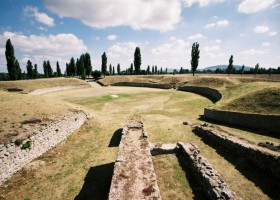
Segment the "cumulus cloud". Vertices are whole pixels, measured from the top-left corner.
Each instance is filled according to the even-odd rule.
[[[200,7],[206,6],[212,3],[220,3],[226,1],[224,0],[183,0],[183,1],[187,7],[189,7],[196,3],[199,4]]]
[[[54,21],[55,20],[47,15],[47,14],[39,12],[38,8],[36,7],[27,6],[23,8],[24,15],[27,16],[34,17],[37,22],[47,25],[47,26],[51,27],[55,25]]]
[[[135,49],[138,46],[140,46],[139,43],[131,42],[127,42],[121,43],[119,42],[115,44],[108,49],[108,56],[116,58],[121,57],[119,56],[131,57],[133,56]]]
[[[212,28],[217,26],[218,27],[225,27],[229,25],[229,21],[227,20],[220,20],[214,23],[210,23],[205,26],[205,28],[208,28],[206,29]]]
[[[21,62],[20,64],[24,66],[26,65],[26,59],[30,59],[34,63],[41,64],[45,60],[49,60],[52,62],[68,60],[71,57],[75,55],[77,56],[87,51],[87,47],[84,45],[83,41],[72,34],[66,34],[50,35],[46,36],[42,35],[38,36],[36,35],[32,35],[26,36],[21,33],[5,32],[0,36],[0,43],[5,44],[8,38],[10,38],[15,49],[16,55]],[[22,55],[22,58],[18,57],[18,53]]]
[[[255,13],[265,9],[269,7],[272,7],[276,1],[274,0],[243,0],[238,6],[238,11],[242,13],[249,14]]]
[[[266,42],[262,43],[262,46],[270,46],[272,44],[269,42]]]
[[[268,26],[256,26],[254,30],[255,32],[256,33],[260,33],[258,34],[262,33],[266,33],[270,30]]]
[[[189,40],[194,40],[203,39],[207,37],[203,35],[204,34],[199,33],[188,37]]]
[[[203,50],[206,52],[215,52],[220,50],[220,46],[215,45],[213,46],[207,46],[203,47]]]
[[[271,32],[269,32],[269,36],[276,36],[277,34],[277,32],[275,31]]]
[[[189,45],[189,42],[187,42],[181,39],[172,38],[171,41],[173,42],[169,43],[166,43],[161,45],[157,47],[152,49],[151,52],[152,54],[157,56],[162,55],[169,56],[186,55],[186,52]]]
[[[118,36],[116,35],[108,35],[107,38],[109,40],[113,40],[117,39]]]
[[[266,51],[253,49],[249,49],[249,50],[242,51],[241,54],[247,56],[262,55],[267,54],[267,52]]]
[[[96,28],[101,28],[121,26],[129,26],[133,29],[149,29],[163,31],[172,30],[176,24],[180,22],[180,17],[182,10],[182,5],[181,0],[155,0],[151,1],[143,0],[109,0],[105,1],[97,0],[84,0],[82,4],[80,1],[58,0],[44,0],[46,7],[51,11],[61,17],[71,17],[82,21],[85,25]]]

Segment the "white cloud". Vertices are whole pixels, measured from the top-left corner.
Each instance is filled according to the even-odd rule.
[[[270,30],[268,26],[259,26],[255,27],[254,31],[256,32],[254,33],[266,33]]]
[[[242,51],[241,54],[247,56],[262,55],[267,54],[267,52],[265,51],[253,49],[249,49],[249,50]]]
[[[55,25],[54,21],[55,20],[47,15],[47,14],[39,12],[37,7],[36,7],[27,6],[23,8],[24,15],[29,16],[30,16],[34,17],[37,22],[44,24],[50,27],[54,26]]]
[[[229,21],[227,20],[221,20],[216,23],[218,27],[219,26],[224,26],[224,27],[229,25]]]
[[[204,34],[199,33],[188,37],[189,40],[193,40],[204,39],[207,37],[203,35]]]
[[[271,32],[269,32],[269,36],[276,36],[277,34],[277,32],[275,31]]]
[[[108,35],[107,38],[109,40],[113,40],[117,39],[118,36],[116,35]]]
[[[220,43],[223,42],[219,39],[216,39],[215,41],[216,43]]]
[[[108,49],[108,56],[116,58],[121,57],[119,56],[131,57],[133,56],[135,49],[137,46],[141,46],[137,43],[133,42],[129,42],[121,43],[119,42],[115,44]]]
[[[269,42],[266,42],[262,43],[262,46],[270,46],[272,44]]]
[[[157,47],[152,49],[151,52],[154,55],[158,56],[162,55],[169,56],[182,55],[186,55],[186,52],[189,45],[189,42],[187,42],[181,39],[177,39],[173,38],[171,43],[169,43],[163,44]]]
[[[238,11],[242,13],[249,14],[253,13],[258,12],[267,8],[271,6],[275,3],[275,0],[243,0],[238,6]]]
[[[99,0],[85,0],[81,3],[80,1],[58,0],[44,0],[46,7],[51,11],[62,17],[69,17],[81,20],[85,25],[96,28],[101,28],[121,26],[129,26],[133,29],[148,29],[164,31],[172,30],[180,21],[180,17],[182,10],[181,0],[155,0],[151,1],[145,0],[109,0],[105,1]]]
[[[214,23],[210,23],[205,26],[205,28],[209,29],[210,28],[214,28],[216,26],[221,27],[225,27],[229,25],[229,21],[227,20],[220,20]]]
[[[54,63],[57,61],[62,61],[69,60],[73,56],[78,56],[86,51],[87,51],[87,47],[84,45],[83,41],[72,34],[66,34],[50,35],[46,36],[40,35],[41,36],[34,35],[26,36],[21,33],[5,32],[0,36],[0,43],[5,44],[8,38],[10,38],[14,47],[16,56],[20,62],[22,68],[26,65],[25,61],[28,57],[33,63],[37,63],[40,67],[44,60],[49,60]],[[22,58],[18,57],[18,53],[22,55]]]
[[[42,31],[46,31],[47,29],[41,26],[39,26],[38,29]]]
[[[210,23],[206,25],[205,28],[211,28],[215,27],[216,24],[214,23]]]
[[[203,47],[203,50],[206,52],[215,52],[220,51],[220,46],[215,45],[213,46],[207,46]]]
[[[200,7],[206,6],[212,3],[220,3],[226,1],[224,0],[183,0],[183,1],[186,5],[188,7],[192,6],[193,4],[198,3]]]

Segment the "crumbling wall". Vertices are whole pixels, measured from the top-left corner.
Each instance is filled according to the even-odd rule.
[[[236,112],[228,111],[215,110],[213,109],[206,108],[205,107],[203,116],[204,118],[213,120],[229,124],[234,125],[261,130],[265,130],[274,133],[279,134],[280,132],[280,116],[278,115],[273,115],[253,114]]]
[[[154,83],[147,83],[131,82],[119,82],[111,84],[113,86],[124,86],[139,87],[145,87],[154,88],[167,89],[171,89],[174,87],[170,84],[166,84]]]
[[[126,124],[123,128],[122,137],[120,142],[118,155],[115,163],[114,170],[109,196],[109,200],[113,200],[138,199],[151,199],[160,200],[161,198],[159,189],[152,161],[152,157],[150,151],[149,143],[147,139],[147,134],[144,128],[143,123],[141,116],[135,115],[129,118]]]
[[[213,143],[227,150],[236,155],[240,156],[253,164],[258,168],[265,171],[276,178],[280,178],[280,153],[252,144],[240,139],[234,137],[223,135],[225,134],[220,133],[216,130],[214,130],[210,127],[195,126],[194,131],[195,133]]]
[[[0,183],[8,179],[12,174],[21,169],[24,165],[28,163],[34,159],[40,156],[66,138],[83,124],[87,118],[86,114],[82,111],[78,111],[80,112],[69,113],[63,117],[60,121],[54,122],[47,124],[43,130],[36,131],[30,136],[26,139],[20,144],[15,141],[14,140],[7,144],[0,144]]]
[[[196,93],[206,97],[210,99],[214,102],[215,102],[219,101],[222,97],[222,95],[218,90],[206,87],[192,86],[181,86],[183,87],[178,87],[178,90],[183,91]]]

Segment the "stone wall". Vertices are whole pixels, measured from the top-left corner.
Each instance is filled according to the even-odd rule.
[[[150,199],[161,200],[160,193],[152,161],[152,157],[150,151],[149,143],[147,139],[147,133],[144,128],[143,123],[141,116],[136,115],[129,118],[126,124],[123,128],[122,137],[119,146],[119,150],[116,162],[115,161],[114,171],[108,200],[112,200],[141,199]]]
[[[213,120],[229,124],[234,125],[250,128],[267,131],[278,134],[280,133],[280,116],[278,115],[272,115],[252,114],[235,112],[227,111],[216,110],[207,108],[205,108],[203,117]]]
[[[113,86],[124,86],[139,87],[144,87],[155,88],[166,89],[170,89],[174,87],[170,84],[166,84],[152,83],[147,83],[131,82],[119,82],[117,83],[110,84]]]
[[[7,144],[0,144],[0,183],[8,179],[12,174],[21,169],[24,165],[28,163],[34,159],[40,156],[66,138],[83,124],[87,118],[87,115],[83,111],[73,112],[69,113],[62,118],[61,120],[47,124],[43,130],[34,131],[33,135],[30,136],[26,139],[20,144],[17,143],[17,141],[12,141]]]
[[[178,90],[183,91],[196,93],[206,97],[210,99],[214,102],[215,102],[219,101],[222,97],[222,95],[218,90],[206,87],[190,86],[181,86],[183,87],[178,87]]]
[[[214,129],[214,130],[210,127],[195,126],[194,131],[195,133],[200,136],[222,148],[229,151],[234,154],[246,159],[248,162],[252,163],[255,167],[265,171],[276,178],[280,178],[280,153],[252,144],[251,144],[246,141],[230,136],[228,136]]]

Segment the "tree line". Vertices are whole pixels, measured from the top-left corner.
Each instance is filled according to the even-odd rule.
[[[10,39],[8,39],[6,43],[6,49],[5,54],[7,62],[7,66],[8,74],[4,73],[0,73],[0,80],[14,80],[29,79],[44,78],[59,77],[64,76],[73,77],[77,76],[82,79],[89,78],[91,74],[91,77],[98,78],[102,76],[119,75],[156,75],[172,73],[175,74],[183,74],[192,73],[194,77],[195,73],[205,73],[228,74],[229,77],[231,73],[232,74],[241,74],[241,76],[244,74],[255,74],[255,76],[258,74],[280,74],[280,66],[276,69],[272,68],[266,69],[260,67],[258,62],[255,67],[246,72],[244,64],[240,69],[236,70],[232,62],[234,62],[232,54],[229,59],[229,63],[226,69],[206,70],[201,71],[197,71],[199,64],[200,54],[199,45],[197,42],[193,43],[191,53],[191,58],[190,62],[191,66],[191,69],[185,69],[182,67],[178,70],[174,68],[173,72],[168,72],[167,68],[164,69],[155,65],[152,66],[148,65],[146,69],[141,69],[142,60],[140,47],[136,47],[134,54],[134,60],[129,67],[122,71],[119,62],[116,68],[110,64],[107,67],[107,56],[105,52],[101,55],[101,70],[92,71],[92,67],[90,54],[88,53],[83,54],[78,58],[76,60],[72,57],[68,63],[66,63],[66,69],[65,73],[62,73],[58,60],[56,63],[56,71],[54,72],[51,65],[49,61],[43,61],[43,70],[44,74],[38,73],[38,67],[35,63],[33,67],[32,61],[28,60],[26,66],[26,74],[24,70],[23,74],[19,63],[15,56],[14,48]]]

